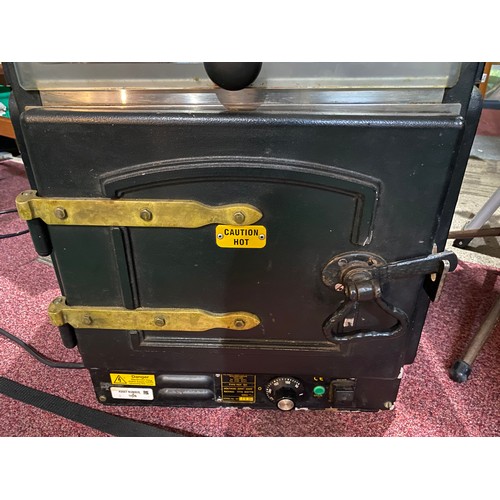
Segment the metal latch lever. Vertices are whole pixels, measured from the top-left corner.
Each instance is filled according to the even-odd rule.
[[[455,269],[458,261],[456,255],[449,250],[425,256],[394,262],[389,264],[380,256],[367,252],[355,252],[338,255],[325,266],[322,276],[324,284],[336,291],[345,293],[346,298],[332,316],[327,319],[323,326],[323,330],[327,338],[336,342],[365,337],[396,336],[404,332],[408,325],[408,317],[404,311],[387,302],[382,296],[382,287],[384,283],[392,280],[406,278],[417,275],[427,275],[424,284],[424,288],[432,300],[437,300],[442,289],[447,272]],[[395,325],[385,331],[359,330],[355,328],[354,315],[358,313],[360,302],[374,301],[380,309],[396,320]],[[345,327],[353,327],[353,331],[346,334],[343,331]]]

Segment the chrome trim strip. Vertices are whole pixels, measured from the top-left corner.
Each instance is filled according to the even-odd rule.
[[[251,111],[266,114],[293,114],[326,115],[333,116],[340,115],[363,116],[437,116],[458,117],[461,113],[461,105],[456,103],[448,104],[364,104],[342,105],[263,105],[258,108],[246,109],[235,109],[231,111],[249,112]],[[228,111],[229,110],[220,104],[211,106],[194,106],[190,107],[182,106],[92,106],[77,107],[73,106],[67,107],[46,107],[46,109],[54,110],[84,112],[96,112],[117,111],[131,113],[143,113],[147,112],[164,113],[215,114]]]
[[[249,88],[238,92],[230,92],[222,90],[207,92],[178,92],[114,90],[88,91],[41,91],[42,105],[47,108],[98,110],[156,111],[161,112],[218,113],[224,111],[257,111],[267,113],[336,114],[372,114],[437,115],[456,116],[460,114],[461,106],[457,103],[442,104],[443,90],[435,89],[376,90],[366,91],[331,91],[317,90],[273,91]]]
[[[190,109],[194,106],[221,106],[231,109],[242,109],[255,108],[265,105],[291,106],[345,104],[372,104],[379,103],[392,104],[441,103],[445,92],[441,89],[418,89],[352,90],[273,90],[249,88],[236,92],[220,90],[201,92],[179,92],[147,90],[128,90],[124,89],[83,91],[40,91],[43,106],[54,107],[67,106],[184,106]]]

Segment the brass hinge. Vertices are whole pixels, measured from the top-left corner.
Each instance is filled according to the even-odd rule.
[[[249,204],[235,204],[212,206],[190,200],[113,199],[99,198],[51,198],[39,197],[36,191],[30,190],[19,194],[16,199],[16,204],[19,215],[23,220],[41,219],[48,225],[118,226],[123,227],[163,227],[196,228],[211,224],[225,224],[248,225],[257,222],[263,216],[261,211]]]
[[[246,312],[213,313],[198,309],[168,308],[145,308],[129,309],[116,307],[67,306],[65,297],[58,297],[51,302],[48,312],[52,325],[61,326],[68,324],[76,328],[127,330],[184,331],[193,332],[200,332],[218,328],[233,330],[248,330],[259,325],[261,321],[256,315]]]

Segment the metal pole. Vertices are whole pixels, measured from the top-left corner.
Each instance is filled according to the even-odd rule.
[[[499,297],[489,312],[485,320],[476,334],[472,339],[463,357],[463,361],[470,365],[474,362],[482,347],[487,340],[494,329],[500,315],[500,297]]]
[[[457,382],[465,382],[470,375],[473,363],[487,340],[493,331],[500,317],[500,296],[491,308],[486,318],[478,331],[471,340],[462,358],[456,361],[450,369],[449,374],[452,379]]]
[[[448,234],[448,239],[463,238],[463,239],[481,237],[495,237],[500,236],[500,227],[496,227],[492,228],[484,228],[478,229],[464,230],[450,231],[449,236]]]
[[[464,225],[463,229],[478,229],[482,227],[491,217],[500,206],[500,188],[498,188],[492,196],[488,200],[478,212],[473,219]]]

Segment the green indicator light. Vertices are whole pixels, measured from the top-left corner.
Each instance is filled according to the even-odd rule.
[[[324,386],[318,385],[313,388],[313,393],[316,395],[321,396],[325,394],[326,390]]]

